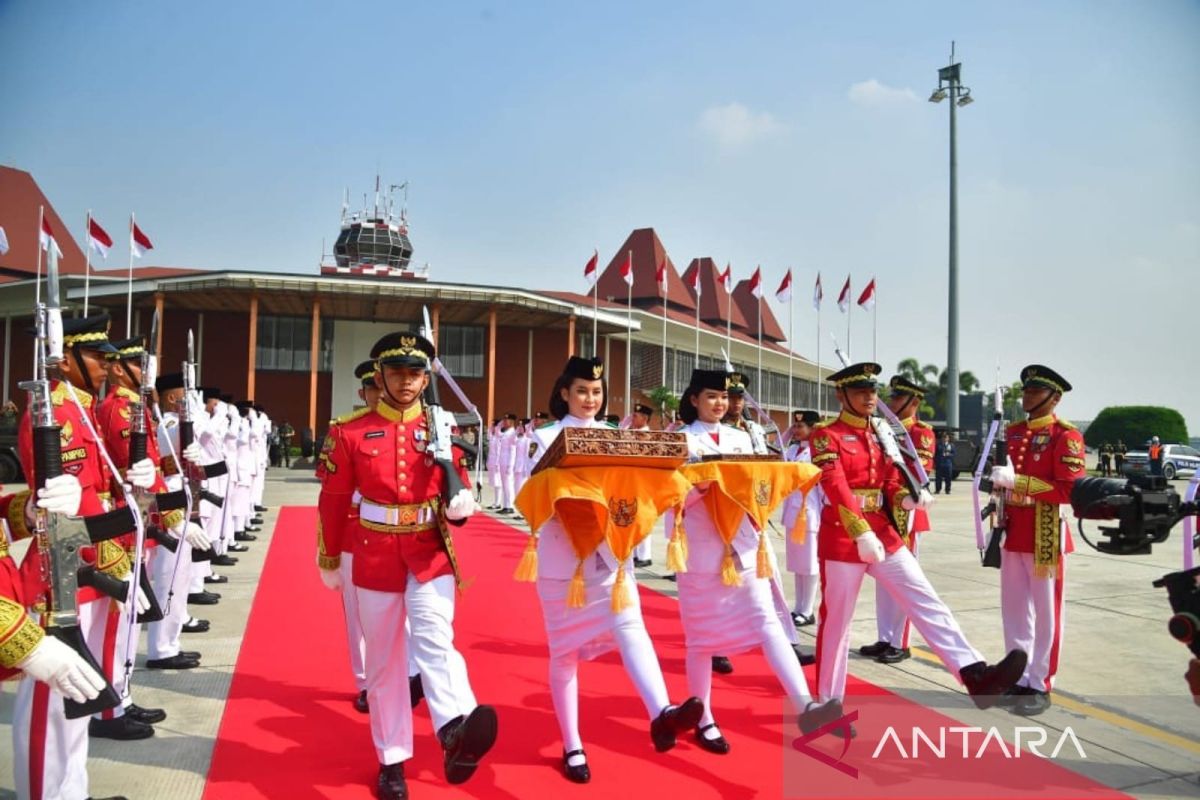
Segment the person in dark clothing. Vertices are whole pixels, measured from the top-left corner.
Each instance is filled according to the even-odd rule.
[[[1158,436],[1154,436],[1151,441],[1148,450],[1150,475],[1162,476],[1163,468],[1163,449]]]
[[[1122,440],[1118,440],[1115,450],[1114,457],[1114,463],[1115,473],[1118,477],[1122,475],[1123,466],[1127,449]]]
[[[944,482],[946,494],[950,494],[954,470],[954,460],[956,449],[948,433],[943,433],[935,454],[935,494],[940,494]]]
[[[1108,477],[1112,475],[1112,459],[1114,451],[1112,445],[1108,442],[1104,442],[1099,451],[1100,459],[1100,468],[1102,476]]]

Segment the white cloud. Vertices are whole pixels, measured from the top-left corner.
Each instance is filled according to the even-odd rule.
[[[738,147],[776,135],[784,130],[784,126],[780,123],[768,112],[754,113],[741,103],[733,102],[727,105],[710,107],[701,114],[698,123],[699,129],[725,147]]]
[[[916,94],[909,88],[895,88],[882,83],[876,79],[872,78],[851,85],[848,92],[849,99],[855,104],[869,108],[887,108],[900,106],[918,100]]]

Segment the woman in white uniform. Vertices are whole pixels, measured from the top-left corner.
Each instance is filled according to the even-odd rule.
[[[580,561],[557,515],[541,527],[537,547],[537,589],[543,613],[550,653],[549,676],[551,695],[563,741],[563,771],[572,782],[587,783],[591,776],[579,731],[577,674],[579,659],[591,659],[618,647],[625,667],[648,712],[651,737],[657,752],[665,752],[675,746],[677,734],[696,726],[704,708],[695,696],[678,705],[671,705],[660,666],[643,620],[632,565],[621,565],[606,542],[584,562],[585,600],[582,608],[568,607],[568,589]],[[550,409],[557,422],[536,430],[537,450],[530,462],[536,463],[564,427],[601,427],[607,399],[601,358],[586,359],[572,356],[555,384],[550,399]],[[610,605],[618,568],[627,570],[624,577],[631,602],[623,611],[614,612]]]
[[[795,589],[795,601],[791,614],[795,627],[804,627],[815,623],[815,601],[819,583],[819,568],[817,548],[823,493],[818,486],[805,493],[796,491],[783,502],[782,523],[787,534],[786,567],[794,575]],[[794,413],[789,442],[785,451],[785,459],[794,462],[812,463],[809,440],[812,429],[821,419],[816,411],[807,410]],[[792,534],[802,513],[804,517],[803,524],[804,536],[802,542],[795,541]]]
[[[687,542],[687,570],[677,574],[679,602],[687,648],[686,667],[689,691],[700,699],[706,709],[694,733],[701,748],[716,754],[727,754],[731,747],[715,723],[711,702],[713,654],[732,654],[759,647],[806,726],[836,719],[838,709],[815,706],[797,656],[777,616],[771,578],[759,577],[756,569],[760,535],[750,518],[744,514],[730,546],[739,585],[726,585],[721,573],[728,549],[703,501],[706,487],[696,487],[685,500],[683,524]],[[730,372],[695,369],[680,402],[680,416],[684,421],[691,459],[697,461],[708,455],[753,454],[754,448],[750,435],[720,422],[727,411]]]

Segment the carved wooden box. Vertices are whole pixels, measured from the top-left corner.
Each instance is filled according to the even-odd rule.
[[[687,439],[683,433],[660,431],[639,431],[611,428],[564,428],[551,444],[545,456],[540,459],[533,470],[533,474],[552,467],[609,466],[634,466],[651,468],[674,469],[685,463],[688,457]]]

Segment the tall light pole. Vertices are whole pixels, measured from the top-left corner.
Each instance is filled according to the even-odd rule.
[[[935,104],[950,98],[949,163],[949,257],[948,347],[947,364],[946,409],[946,426],[952,429],[959,426],[958,298],[957,163],[956,130],[956,108],[974,102],[969,87],[961,85],[961,63],[954,63],[954,43],[952,42],[950,64],[938,70],[939,86],[928,99]]]

